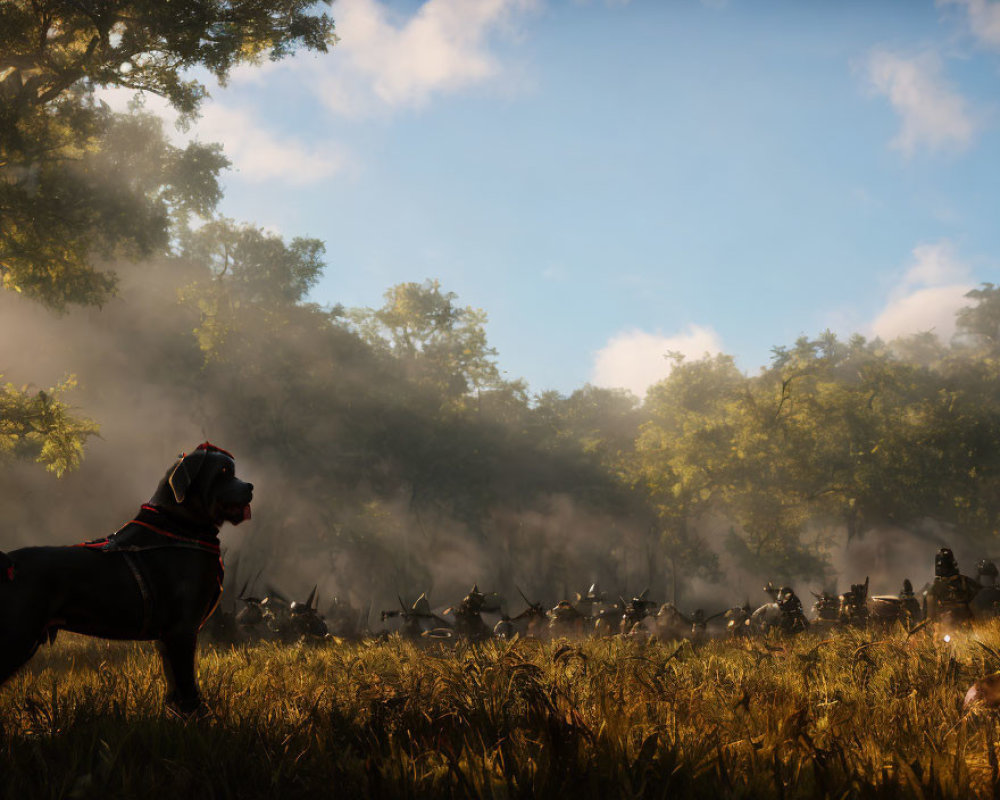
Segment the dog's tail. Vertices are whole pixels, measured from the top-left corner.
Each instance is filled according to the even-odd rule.
[[[15,574],[15,563],[4,553],[0,551],[0,583],[10,582],[14,580]]]

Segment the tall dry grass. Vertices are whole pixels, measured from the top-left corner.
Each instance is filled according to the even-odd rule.
[[[1000,667],[1000,626],[992,624],[961,633],[946,645],[928,629],[907,639],[904,632],[851,632],[739,643],[716,641],[696,647],[614,640],[490,643],[481,646],[419,647],[399,640],[298,646],[202,647],[200,677],[210,716],[185,722],[163,715],[160,665],[151,645],[112,644],[68,636],[38,653],[29,668],[0,691],[0,785],[10,798],[301,798],[334,797],[633,798],[640,797],[771,798],[997,797],[997,726],[994,711],[962,712],[964,692],[974,680]]]

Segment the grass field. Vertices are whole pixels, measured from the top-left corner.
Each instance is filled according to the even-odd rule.
[[[844,632],[743,644],[718,640],[697,647],[615,640],[492,643],[476,646],[418,648],[402,641],[226,648],[203,646],[200,659],[201,684],[211,715],[185,722],[163,715],[160,664],[150,644],[113,644],[64,635],[36,655],[28,668],[0,691],[0,786],[10,798],[278,798],[357,797],[612,798],[997,797],[996,712],[961,710],[970,683],[1000,667],[1000,627],[993,625],[962,632],[947,644],[927,629],[916,634]]]

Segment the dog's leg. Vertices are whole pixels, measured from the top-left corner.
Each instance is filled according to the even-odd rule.
[[[0,561],[0,684],[6,683],[34,654],[46,636],[45,600],[32,593],[30,584],[26,586],[21,582],[14,582],[14,563],[1,553],[3,557]]]
[[[158,649],[160,653],[167,685],[166,702],[169,708],[183,715],[193,714],[200,709],[201,703],[195,673],[195,662],[197,642],[197,633],[184,633],[164,637],[158,643]]]
[[[22,633],[6,634],[0,637],[0,686],[16,673],[34,654],[41,643],[44,634],[39,633],[35,636],[26,635]]]

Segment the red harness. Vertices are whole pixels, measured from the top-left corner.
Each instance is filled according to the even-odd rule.
[[[189,547],[216,555],[220,555],[221,549],[219,543],[181,535],[165,530],[146,521],[135,518],[125,525],[138,525],[156,534],[179,543],[184,543],[180,546]],[[108,549],[113,535],[100,539],[86,542],[75,545],[92,549],[103,550]],[[133,549],[150,549],[171,546],[166,542],[161,545],[138,545]],[[144,511],[155,513],[161,513],[158,508],[144,503],[140,508]]]
[[[134,559],[135,554],[144,551],[180,548],[185,549],[193,549],[218,557],[217,581],[218,589],[214,604],[202,620],[201,625],[211,616],[220,601],[223,586],[224,570],[220,545],[217,541],[208,541],[171,532],[148,521],[137,517],[122,527],[116,533],[102,539],[80,543],[76,546],[108,553],[118,552],[122,554],[135,579],[143,599],[144,613],[142,636],[145,636],[153,617],[153,598],[149,586],[138,561]],[[114,538],[132,525],[136,525],[162,538],[161,542],[147,540],[141,543],[115,543]],[[141,508],[140,515],[161,514],[160,509],[144,503]]]

